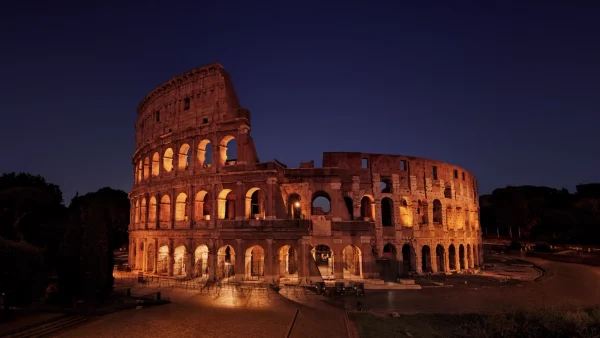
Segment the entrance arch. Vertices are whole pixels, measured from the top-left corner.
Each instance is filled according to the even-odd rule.
[[[157,273],[160,274],[164,274],[168,273],[169,255],[169,247],[165,245],[160,247],[159,250],[157,266]]]
[[[343,263],[343,278],[352,279],[358,279],[362,278],[362,255],[360,250],[357,246],[349,245],[344,248],[342,253]]]
[[[387,197],[386,197],[381,200],[382,226],[394,226],[394,213],[393,202],[391,198]]]
[[[397,258],[397,249],[392,243],[388,243],[383,247],[382,262],[380,277],[386,281],[395,281],[399,273],[398,268],[399,268]]]
[[[189,268],[186,263],[187,253],[185,246],[181,245],[177,247],[176,247],[174,251],[174,256],[173,275],[176,276],[185,276],[187,268]]]
[[[246,250],[245,255],[245,275],[246,279],[253,279],[258,280],[264,277],[264,261],[265,253],[263,248],[259,245],[254,245]]]
[[[416,256],[413,248],[412,245],[408,244],[403,244],[402,251],[403,265],[403,269],[402,273],[406,276],[409,272],[413,272],[416,271],[415,262]]]
[[[374,213],[374,209],[373,198],[367,195],[363,196],[360,202],[360,206],[361,216],[364,221],[373,221],[375,212]]]
[[[301,219],[302,215],[301,202],[301,198],[297,193],[293,193],[288,196],[288,201],[289,217],[292,219]]]
[[[217,203],[218,201],[218,219],[235,219],[236,211],[236,197],[234,193],[229,189],[224,189],[219,193]]]
[[[235,252],[232,246],[226,245],[218,249],[217,256],[217,277],[220,279],[228,279],[233,276],[235,276]]]
[[[154,272],[155,266],[155,255],[156,253],[155,248],[153,243],[151,243],[147,245],[146,252],[147,257],[146,260],[147,264],[146,265],[146,272]]]
[[[318,245],[310,251],[317,265],[317,267],[323,279],[334,279],[334,254],[332,250],[326,245]]]
[[[460,243],[459,250],[459,262],[460,268],[461,270],[465,269],[465,249],[463,245],[461,244]]]
[[[202,244],[197,247],[194,252],[194,277],[208,277],[208,256],[209,250],[207,245]]]
[[[436,261],[439,273],[440,272],[444,272],[445,270],[445,261],[444,256],[445,252],[444,247],[440,244],[439,243],[436,247]]]
[[[246,194],[245,203],[245,219],[264,219],[265,216],[264,207],[265,204],[264,191],[257,187],[255,187],[248,190]]]
[[[429,246],[425,244],[422,248],[422,271],[425,272],[430,272],[432,271],[431,260],[431,251]]]
[[[281,278],[292,279],[298,279],[298,267],[297,252],[295,248],[289,245],[283,245],[278,251],[279,270],[279,274]]]

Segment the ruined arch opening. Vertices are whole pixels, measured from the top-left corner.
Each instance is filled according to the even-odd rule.
[[[156,222],[157,210],[157,200],[153,195],[150,199],[150,204],[148,216],[150,222]]]
[[[416,257],[413,247],[408,243],[407,243],[402,246],[402,271],[405,275],[409,273],[410,272],[414,272],[416,269],[415,265]]]
[[[146,272],[154,272],[155,266],[155,262],[156,254],[155,247],[153,243],[151,243],[147,245],[146,252]]]
[[[452,270],[456,270],[456,249],[454,245],[452,243],[449,247],[448,251],[449,259],[449,269]]]
[[[279,260],[279,273],[280,277],[287,278],[298,278],[298,265],[297,252],[295,248],[289,245],[285,245],[280,248],[278,252]]]
[[[363,196],[360,203],[361,205],[361,218],[365,221],[372,221],[374,218],[374,202],[373,198],[367,195],[366,195],[364,196]]]
[[[220,279],[228,279],[235,275],[235,252],[232,246],[226,245],[218,249],[217,256],[217,277]]]
[[[152,177],[156,177],[159,175],[160,165],[160,156],[158,152],[155,152],[152,157]]]
[[[362,257],[361,250],[357,246],[351,245],[347,245],[343,250],[342,254],[343,272],[343,277],[349,279],[358,279],[362,278]]]
[[[421,224],[427,224],[428,222],[428,215],[427,204],[423,202],[420,200],[418,200],[417,205],[417,211],[418,223]]]
[[[144,160],[143,171],[143,176],[144,180],[147,180],[149,176],[150,172],[150,162],[148,157],[147,156]]]
[[[207,278],[209,269],[208,264],[208,258],[209,250],[207,245],[201,244],[195,249],[194,254],[194,277],[202,277]]]
[[[253,187],[247,191],[245,201],[245,219],[265,219],[265,200],[264,191],[257,187]]]
[[[173,275],[176,276],[182,276],[186,275],[187,269],[188,268],[186,264],[187,256],[187,251],[185,247],[186,246],[180,245],[174,249],[174,256]]]
[[[229,189],[223,189],[220,193],[218,197],[218,219],[235,219],[236,211],[236,197],[234,193]]]
[[[392,199],[387,197],[386,197],[381,200],[382,219],[382,226],[394,226],[393,203]]]
[[[163,168],[164,168],[166,172],[171,172],[173,168],[173,159],[174,153],[172,148],[167,148],[169,149],[166,149],[163,155]]]
[[[296,194],[297,193],[293,193],[288,196],[288,207],[289,217],[292,219],[302,219],[301,199],[300,195]]]
[[[451,184],[448,182],[445,183],[444,192],[444,198],[452,199],[452,193]]]
[[[187,207],[187,195],[185,193],[181,193],[176,196],[175,214],[175,221],[186,221],[188,220]]]
[[[191,155],[191,149],[189,145],[187,144],[182,144],[180,148],[178,154],[178,169],[181,170],[185,170],[189,168],[190,161]]]
[[[442,272],[445,271],[445,261],[444,256],[445,252],[444,247],[440,244],[439,243],[436,247],[436,261],[438,269],[438,271]]]
[[[159,222],[164,223],[169,223],[171,218],[171,204],[169,195],[166,194],[162,196],[160,203],[159,218]]]
[[[221,166],[226,165],[236,164],[237,158],[237,145],[236,140],[232,135],[228,135],[223,137],[219,145],[220,147],[220,162]]]
[[[459,262],[460,268],[461,270],[465,269],[465,249],[463,245],[461,244],[460,243],[459,250]]]
[[[323,191],[317,191],[313,196],[311,204],[312,208],[311,213],[313,215],[329,215],[331,211],[331,200],[329,196],[330,195]]]
[[[210,220],[211,203],[210,202],[210,194],[202,189],[201,191],[197,192],[195,196],[194,203],[194,216],[196,221],[203,220]]]
[[[433,202],[433,221],[434,225],[439,226],[443,225],[442,224],[443,217],[442,216],[442,206],[441,202],[437,199],[436,198]]]
[[[344,196],[344,199],[345,205],[349,215],[349,220],[354,220],[353,211],[353,199],[348,196]]]
[[[397,259],[397,251],[395,246],[391,243],[387,243],[383,248],[380,277],[386,281],[390,281],[395,282],[397,277],[399,273],[398,269],[401,268]]]
[[[389,177],[381,177],[380,180],[380,193],[392,193],[392,179]]]
[[[405,227],[412,227],[412,222],[413,216],[410,208],[405,198],[402,198],[400,202],[400,217],[401,225]]]
[[[157,269],[157,273],[160,274],[167,274],[168,272],[169,258],[169,247],[165,245],[159,248],[158,256]]]
[[[431,259],[431,251],[429,246],[425,244],[422,248],[422,271],[425,272],[432,272]]]
[[[246,279],[253,279],[257,280],[264,276],[264,263],[265,253],[263,248],[259,245],[255,245],[248,248],[245,253],[245,275]]]
[[[210,166],[212,162],[212,146],[211,142],[207,139],[203,139],[205,140],[200,141],[197,148],[197,157],[200,169],[201,168],[205,168],[210,167]]]
[[[320,244],[313,248],[312,247],[311,253],[317,265],[317,267],[321,275],[325,279],[329,279],[334,277],[334,255],[333,251],[328,247],[330,246]]]

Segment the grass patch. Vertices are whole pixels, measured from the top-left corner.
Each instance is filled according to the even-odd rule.
[[[554,337],[600,337],[600,307],[584,308],[571,305],[538,309],[505,311],[488,314],[426,314],[402,315],[396,318],[390,317],[381,317],[368,313],[350,313],[349,318],[357,324],[361,338],[376,337],[472,337],[482,338],[503,337],[527,337],[534,338],[541,337],[545,338]]]

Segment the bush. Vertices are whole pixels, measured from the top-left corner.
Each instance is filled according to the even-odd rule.
[[[513,241],[507,246],[506,250],[515,250],[519,251],[523,247],[521,243],[517,241]]]
[[[553,252],[553,251],[548,243],[536,243],[533,248],[536,251],[541,252],[545,252],[549,253]]]

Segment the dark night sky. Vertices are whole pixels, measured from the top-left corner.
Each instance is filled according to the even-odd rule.
[[[474,1],[451,7],[449,1],[419,2],[419,7],[402,2],[334,2],[191,1],[185,4],[165,0],[161,5],[130,1],[35,1],[5,0],[0,2],[0,140],[2,144],[0,172],[23,171],[42,175],[61,186],[67,205],[75,192],[86,193],[107,185],[129,191],[133,183],[131,159],[134,149],[135,108],[144,95],[159,84],[180,73],[211,62],[220,62],[231,75],[242,105],[252,111],[252,132],[261,161],[275,158],[291,166],[313,159],[320,165],[323,151],[354,151],[411,155],[447,161],[468,168],[478,177],[481,195],[507,185],[545,185],[573,190],[577,183],[600,181],[598,139],[600,120],[600,12],[597,1],[544,1],[496,1]]]

